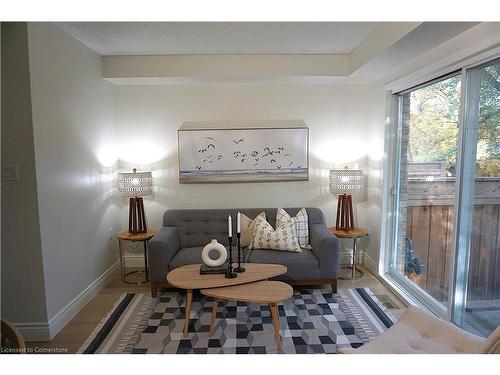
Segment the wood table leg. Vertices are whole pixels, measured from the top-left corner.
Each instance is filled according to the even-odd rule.
[[[186,297],[185,316],[184,329],[183,333],[183,337],[187,337],[188,333],[189,324],[190,318],[190,314],[192,299],[193,294],[193,290],[188,288]]]
[[[216,316],[218,305],[218,299],[214,298],[212,304],[212,311],[210,325],[209,337],[213,336],[214,333]]]
[[[279,315],[276,303],[270,303],[269,305],[269,309],[272,317],[275,334],[275,339],[277,347],[277,351],[281,349],[280,327]]]

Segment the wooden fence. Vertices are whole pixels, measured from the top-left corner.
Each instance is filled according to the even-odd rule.
[[[448,282],[452,264],[452,240],[455,209],[453,203],[453,190],[454,182],[451,178],[446,181],[436,182],[434,186],[428,185],[423,187],[410,182],[407,215],[407,234],[412,240],[415,254],[425,266],[422,274],[413,278],[416,283],[439,301],[446,301],[448,294]],[[468,286],[468,301],[487,303],[500,304],[500,178],[476,180],[476,198],[474,206]]]

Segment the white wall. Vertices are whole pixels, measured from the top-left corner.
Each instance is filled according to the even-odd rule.
[[[48,319],[52,336],[88,301],[95,289],[88,289],[117,262],[118,253],[114,236],[119,226],[119,202],[115,194],[115,162],[107,158],[105,152],[114,142],[113,94],[111,85],[102,79],[101,60],[97,54],[52,24],[40,23],[30,23],[28,27],[33,125],[40,224]]]
[[[153,170],[155,195],[146,201],[146,212],[150,227],[159,228],[163,212],[169,208],[264,207],[291,206],[316,206],[323,209],[329,226],[333,226],[337,200],[330,194],[328,185],[329,169],[346,165],[363,168],[369,175],[368,167],[372,160],[383,152],[384,91],[381,86],[289,83],[277,84],[199,84],[156,86],[115,86],[115,115],[117,130],[117,155],[121,162],[120,169],[129,170],[133,167]],[[310,129],[310,180],[305,182],[243,183],[225,184],[178,184],[177,131],[186,121],[259,121],[284,119],[303,120]],[[357,205],[359,224],[369,225],[372,231],[372,240],[362,243],[374,253],[378,250],[378,198],[369,197],[371,201]],[[127,204],[123,201],[122,218],[123,228],[127,225]],[[367,217],[367,207],[371,213],[377,217]]]
[[[368,140],[368,197],[365,208],[365,223],[366,227],[370,228],[370,241],[369,246],[365,246],[365,256],[362,262],[374,273],[377,275],[380,249],[380,241],[381,235],[380,231],[383,218],[382,212],[384,161],[387,156],[384,152],[385,133],[385,129],[387,125],[385,119],[387,94],[382,87],[378,87],[377,94],[372,97],[372,105],[378,110],[369,112],[367,124],[368,126],[367,134]],[[362,248],[367,239],[359,241]]]

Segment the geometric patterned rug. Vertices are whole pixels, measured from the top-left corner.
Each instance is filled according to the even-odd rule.
[[[338,290],[338,294],[332,294],[329,288],[299,288],[294,290],[292,297],[278,306],[280,318],[282,346],[281,350],[276,351],[272,320],[267,305],[230,301],[220,301],[218,310],[214,335],[209,338],[209,329],[212,299],[195,292],[193,296],[188,336],[183,339],[184,309],[185,292],[179,291],[162,292],[154,299],[144,294],[127,294],[122,296],[113,309],[102,321],[78,352],[83,353],[159,353],[182,354],[258,354],[275,353],[286,354],[325,353],[334,354],[340,346],[358,347],[371,340],[392,326],[396,319],[368,288]]]

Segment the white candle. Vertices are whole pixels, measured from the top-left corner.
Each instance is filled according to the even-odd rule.
[[[237,233],[241,233],[240,224],[240,213],[238,210],[237,217]]]
[[[228,217],[228,229],[229,237],[232,237],[232,219],[230,214]]]

